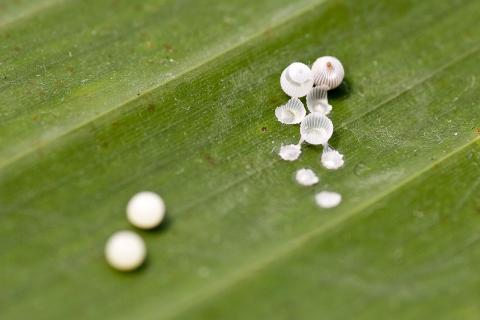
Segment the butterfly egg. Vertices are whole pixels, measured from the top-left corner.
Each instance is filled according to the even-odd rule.
[[[135,194],[130,200],[127,205],[127,220],[134,226],[143,229],[151,229],[156,227],[163,221],[165,214],[165,205],[163,199],[157,194],[153,192],[146,191]]]
[[[295,178],[297,182],[301,185],[306,186],[311,186],[319,182],[319,179],[317,175],[310,169],[299,169],[296,173]]]
[[[306,114],[305,108],[302,102],[297,98],[292,98],[284,105],[280,106],[276,108],[275,112],[276,118],[277,116],[278,121],[284,124],[297,124],[301,122],[304,118]]]
[[[301,145],[289,144],[291,145],[286,145],[281,147],[279,152],[279,156],[284,160],[289,161],[294,161],[298,159],[301,153]]]
[[[302,63],[294,62],[287,67],[282,73],[280,79],[280,84],[283,91],[289,96],[298,98],[303,97],[312,89],[313,85],[313,76],[312,72],[308,66]]]
[[[300,133],[303,140],[310,144],[317,145],[324,144],[328,142],[333,133],[333,124],[331,120],[327,117],[319,113],[309,113],[300,124]]]
[[[331,208],[335,207],[340,204],[342,198],[340,194],[335,192],[323,191],[324,192],[320,192],[315,195],[315,200],[318,206],[322,208]]]
[[[135,233],[131,231],[118,231],[111,236],[107,241],[105,249],[105,256],[108,263],[114,268],[121,271],[130,271],[135,269],[142,265],[146,257],[146,248],[143,239]]]
[[[312,66],[312,71],[315,85],[325,90],[330,90],[335,88],[339,86],[343,80],[344,76],[344,70],[343,66],[340,61],[336,58],[331,56],[325,56],[317,59]]]
[[[336,150],[331,147],[327,145],[324,146],[324,149],[321,156],[321,162],[324,167],[331,170],[335,170],[343,166],[344,164],[343,155]]]
[[[325,90],[320,87],[314,87],[307,95],[306,99],[307,107],[310,112],[319,112],[327,116],[332,110],[332,106],[328,102],[327,94],[327,90]]]

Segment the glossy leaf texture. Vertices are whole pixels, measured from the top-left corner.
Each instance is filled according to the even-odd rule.
[[[480,2],[471,0],[425,1],[322,0],[284,1],[180,1],[164,0],[132,1],[4,0],[0,5],[0,112],[0,319],[183,319],[477,319],[480,312],[480,201],[478,195],[480,182],[480,66]],[[299,162],[282,162],[277,155],[280,145],[298,142],[299,127],[281,125],[274,117],[274,108],[288,100],[279,87],[279,77],[284,67],[295,60],[310,64],[321,55],[336,55],[345,65],[346,77],[342,86],[329,94],[335,131],[330,144],[345,154],[345,168],[330,172],[320,166],[321,147],[305,146]],[[104,241],[116,230],[129,229],[124,210],[129,197],[143,189],[161,193],[167,205],[167,221],[160,229],[139,233],[146,241],[149,254],[146,265],[132,274],[118,273],[107,266],[103,256]],[[319,209],[314,203],[314,193],[325,190],[341,192],[344,201],[332,210]],[[294,183],[293,173],[301,167],[311,168],[321,177],[318,185],[307,189]]]

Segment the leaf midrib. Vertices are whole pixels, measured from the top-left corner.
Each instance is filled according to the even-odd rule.
[[[255,33],[231,46],[219,52],[210,58],[202,60],[190,67],[187,67],[183,70],[170,78],[151,87],[143,91],[140,95],[136,95],[111,108],[97,114],[89,119],[67,129],[50,139],[46,140],[42,143],[30,148],[27,148],[24,152],[20,152],[10,158],[0,163],[0,173],[11,165],[33,153],[48,146],[58,140],[66,136],[87,126],[93,122],[110,114],[156,90],[157,90],[182,77],[230,53],[254,41],[265,33],[265,31],[282,25],[294,20],[327,1],[328,0],[317,0],[319,1],[307,5],[288,16],[277,21],[273,24],[268,25],[260,31]]]

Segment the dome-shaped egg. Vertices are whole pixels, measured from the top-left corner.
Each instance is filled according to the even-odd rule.
[[[325,56],[317,59],[314,63],[312,67],[312,71],[315,85],[325,90],[329,90],[333,89],[337,87],[342,83],[344,76],[344,70],[343,66],[340,61],[336,58],[331,56]]]

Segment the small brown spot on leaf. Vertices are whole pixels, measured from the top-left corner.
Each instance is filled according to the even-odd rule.
[[[156,108],[156,106],[152,103],[148,105],[147,110],[147,111],[151,112],[155,112]]]
[[[163,46],[166,52],[171,52],[175,51],[174,47],[169,43],[164,43]]]
[[[265,37],[267,38],[271,38],[273,36],[273,32],[271,28],[269,28],[265,30],[264,33]]]
[[[205,153],[204,152],[203,157],[211,166],[216,166],[217,162],[210,154]]]
[[[480,128],[477,127],[476,130],[476,132],[479,136],[480,134]]]
[[[105,141],[106,142],[102,142],[101,145],[101,147],[105,149],[108,148],[109,144],[109,143]]]
[[[267,131],[267,127],[262,127],[261,130],[262,132],[266,132]]]

